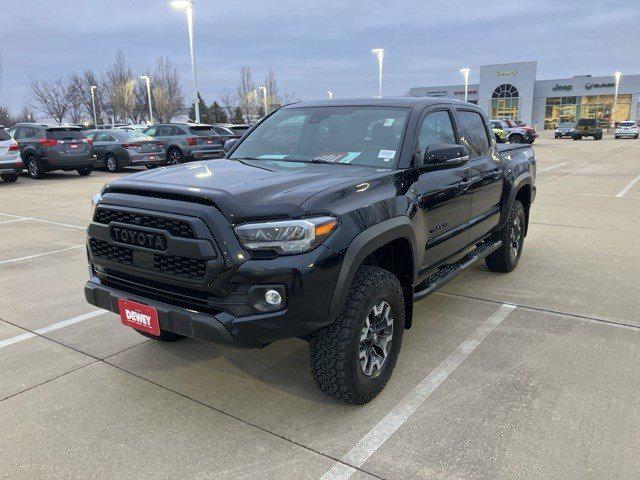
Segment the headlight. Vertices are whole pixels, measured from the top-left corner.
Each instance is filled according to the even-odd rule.
[[[273,250],[282,255],[289,255],[307,252],[315,248],[327,238],[337,225],[337,219],[327,216],[306,219],[253,223],[236,226],[234,230],[243,247],[249,250]]]
[[[102,196],[106,191],[109,185],[107,182],[101,189],[100,193],[96,194],[93,195],[91,200],[92,202],[93,207],[95,207],[102,197]]]

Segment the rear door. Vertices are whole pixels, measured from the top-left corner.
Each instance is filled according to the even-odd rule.
[[[421,274],[425,274],[438,264],[462,250],[468,245],[468,236],[467,225],[469,220],[471,199],[468,190],[469,169],[467,164],[448,169],[420,172],[414,187],[418,196],[418,203],[423,221],[423,234],[426,241],[422,264]],[[417,158],[423,158],[429,146],[438,143],[461,144],[456,131],[454,113],[448,108],[430,109],[422,114],[416,152]]]
[[[469,167],[471,200],[469,239],[471,244],[482,237],[498,224],[500,213],[500,202],[504,186],[503,164],[498,154],[490,131],[480,111],[469,109],[458,108],[456,112],[461,143],[466,146],[470,154]]]

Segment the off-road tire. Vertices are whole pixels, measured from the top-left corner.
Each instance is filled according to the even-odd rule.
[[[510,272],[515,269],[520,259],[523,246],[526,227],[526,218],[524,206],[519,200],[515,200],[512,206],[505,224],[499,232],[498,237],[502,242],[502,246],[486,257],[485,260],[486,265],[490,270],[498,272]],[[519,219],[520,230],[517,251],[517,255],[514,256],[512,252],[512,233],[516,224],[516,219]]]
[[[46,173],[41,162],[34,156],[31,156],[25,161],[29,176],[34,179],[42,179]]]
[[[573,140],[582,140],[582,136],[580,135],[575,135],[571,138],[573,138]]]
[[[82,167],[78,169],[77,168],[77,173],[82,176],[87,176],[91,174],[93,169],[89,166],[90,167]]]
[[[519,144],[525,143],[525,141],[524,137],[520,134],[514,134],[509,137],[509,139],[510,143]]]
[[[0,175],[0,177],[4,182],[11,183],[16,182],[18,178],[18,174],[2,174],[4,175]]]
[[[135,331],[144,336],[157,341],[163,342],[167,342],[169,343],[178,341],[184,339],[185,337],[179,334],[170,331],[162,330],[159,336],[156,336],[142,331],[136,330]]]
[[[313,378],[319,389],[327,395],[339,401],[351,404],[366,404],[381,392],[391,375],[394,368],[401,345],[405,316],[403,290],[397,277],[388,271],[376,267],[362,266],[357,272],[350,286],[344,308],[333,323],[314,333],[310,339],[310,361]],[[375,305],[384,300],[391,306],[390,315],[393,319],[393,326],[390,349],[384,362],[375,376],[366,376],[361,367],[359,357],[360,337],[367,317]]]

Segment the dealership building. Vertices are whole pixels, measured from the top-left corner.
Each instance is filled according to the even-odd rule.
[[[636,121],[640,115],[640,75],[622,75],[619,83],[617,100],[615,100],[615,81],[613,75],[603,76],[579,75],[569,78],[537,80],[537,62],[520,62],[494,65],[485,65],[480,67],[479,84],[469,84],[467,89],[468,101],[478,104],[482,108],[493,118],[509,118],[521,120],[538,128],[552,129],[560,122],[575,122],[580,118],[597,118],[605,124],[610,124],[612,115],[615,122],[631,119]],[[410,89],[410,95],[464,99],[465,89],[464,84],[446,86],[414,87]]]

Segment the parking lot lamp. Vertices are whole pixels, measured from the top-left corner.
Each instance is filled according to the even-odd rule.
[[[326,92],[328,96],[328,99],[331,100],[333,99],[333,96],[334,94],[332,90],[327,90]]]
[[[382,98],[382,73],[383,69],[384,49],[382,48],[375,48],[370,51],[377,56],[378,68],[378,98]]]
[[[194,4],[194,0],[175,0],[171,2],[171,6],[179,10],[185,10],[187,21],[189,41],[192,76],[194,91],[195,119],[196,123],[200,123],[200,115],[197,80],[196,73],[194,50],[193,16]]]
[[[93,113],[94,121],[94,128],[97,128],[97,118],[96,111],[95,98],[95,94],[94,92],[97,87],[98,86],[92,85],[90,87],[92,102]]]
[[[263,99],[264,115],[266,116],[268,112],[268,107],[267,92],[267,88],[264,86],[259,86],[259,91],[260,89],[263,95]]]
[[[148,99],[149,109],[149,123],[153,125],[153,123],[152,101],[151,96],[150,77],[146,75],[142,75],[139,79],[145,80],[147,88]]]
[[[464,101],[467,102],[468,100],[468,81],[469,77],[470,69],[465,67],[466,68],[460,68],[459,72],[463,75],[464,81],[464,86],[465,84],[464,91]]]
[[[622,75],[620,71],[616,71],[613,76],[614,76],[615,84],[615,89],[613,105],[611,115],[611,128],[614,128],[615,125],[614,116],[617,104],[618,94],[621,75]]]

